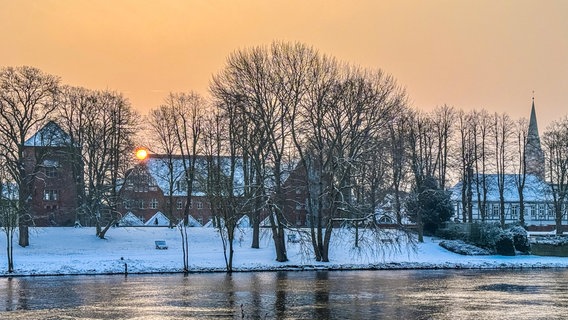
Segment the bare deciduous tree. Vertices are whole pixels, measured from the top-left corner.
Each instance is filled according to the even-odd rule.
[[[544,135],[543,143],[546,160],[546,176],[551,186],[555,214],[556,230],[556,234],[562,234],[562,220],[564,216],[566,207],[566,202],[568,198],[568,118],[563,118],[562,120],[551,123]]]
[[[118,93],[107,91],[93,91],[77,88],[68,88],[65,92],[65,102],[60,116],[66,130],[71,137],[72,146],[81,146],[81,162],[84,166],[84,191],[78,194],[82,197],[80,209],[93,221],[96,228],[96,235],[103,239],[111,226],[117,222],[118,188],[119,179],[131,164],[132,154],[134,147],[133,137],[139,126],[139,115],[132,109],[128,100]]]
[[[497,180],[497,185],[499,193],[499,217],[501,226],[505,227],[505,217],[506,213],[504,192],[506,187],[505,183],[506,176],[511,162],[509,148],[513,125],[508,115],[506,114],[499,115],[495,114],[493,117],[493,123],[491,133],[492,137],[494,140],[495,160]]]
[[[517,144],[515,182],[519,198],[519,222],[521,226],[525,226],[525,210],[524,195],[527,173],[527,157],[526,152],[528,137],[528,122],[525,118],[521,118],[516,122],[515,131],[515,135]]]
[[[0,162],[0,227],[6,236],[6,248],[8,273],[12,273],[14,270],[13,240],[15,232],[18,227],[18,210],[17,191],[16,186],[11,177],[7,171],[7,167]]]
[[[38,166],[36,160],[36,165],[31,171],[27,171],[24,164],[25,154],[25,143],[31,134],[49,119],[58,104],[59,78],[46,74],[35,68],[26,66],[17,68],[9,67],[0,69],[0,133],[3,137],[0,141],[0,154],[9,174],[18,187],[19,246],[25,247],[29,245],[29,226],[33,223],[30,208],[34,181]]]

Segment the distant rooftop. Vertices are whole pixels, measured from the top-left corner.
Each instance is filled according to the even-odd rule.
[[[71,138],[59,125],[52,121],[49,121],[46,125],[27,140],[25,141],[24,146],[37,147],[43,147],[47,146],[56,147],[68,146],[71,142]]]

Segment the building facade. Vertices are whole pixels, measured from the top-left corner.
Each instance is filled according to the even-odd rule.
[[[505,206],[503,214],[505,219],[505,223],[518,223],[520,219],[521,198],[518,186],[520,186],[523,178],[525,179],[522,191],[522,200],[524,207],[524,221],[529,230],[551,231],[555,229],[555,216],[552,189],[545,179],[545,160],[540,141],[533,97],[525,150],[526,168],[526,174],[506,174],[502,176],[503,186],[503,195]],[[464,187],[462,180],[451,189],[451,199],[453,203],[457,220],[463,220],[463,215],[469,215],[469,210],[473,221],[500,222],[501,212],[501,205],[499,187],[499,174],[474,174],[469,186]],[[464,203],[462,195],[463,190],[468,190],[471,203]],[[568,224],[568,218],[565,212],[562,225]]]
[[[69,136],[54,122],[48,122],[44,127],[26,141],[24,145],[24,165],[26,174],[32,179],[30,212],[35,226],[74,226],[78,219],[77,213],[79,194],[83,178],[82,167],[73,157],[73,152],[77,152],[77,148],[72,146]]]

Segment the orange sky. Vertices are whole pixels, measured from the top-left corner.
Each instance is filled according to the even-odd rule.
[[[168,92],[193,90],[205,94],[211,76],[222,68],[228,53],[240,48],[268,44],[274,40],[297,41],[312,45],[318,50],[354,64],[374,68],[381,68],[392,75],[407,89],[414,107],[429,110],[438,105],[448,104],[463,109],[484,108],[491,111],[508,113],[515,118],[529,116],[531,96],[534,89],[541,133],[550,121],[568,115],[568,1],[560,0],[535,1],[519,0],[424,0],[406,1],[352,0],[348,1],[264,0],[181,0],[177,1],[141,0],[0,0],[0,66],[30,65],[60,77],[64,83],[95,89],[110,89],[123,92],[142,113],[160,104]]]

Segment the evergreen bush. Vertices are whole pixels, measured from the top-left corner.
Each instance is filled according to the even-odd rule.
[[[522,227],[520,226],[515,226],[511,228],[508,230],[512,233],[514,245],[515,249],[523,253],[529,253],[530,251],[530,243],[527,231]]]
[[[506,256],[514,256],[515,254],[515,248],[514,244],[513,235],[512,233],[507,231],[502,231],[497,237],[495,243],[495,249],[497,253],[498,254]]]

